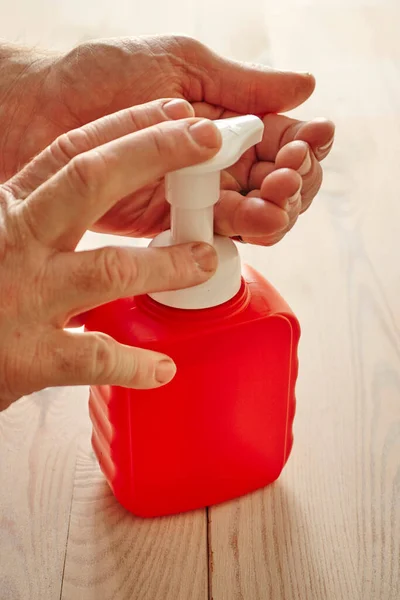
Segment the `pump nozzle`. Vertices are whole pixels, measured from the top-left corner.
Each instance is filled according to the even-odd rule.
[[[237,162],[244,152],[261,141],[264,129],[263,123],[257,116],[247,115],[226,119],[218,120],[214,122],[221,132],[222,144],[220,151],[211,159],[205,162],[170,173],[166,178],[166,197],[171,206],[171,230],[163,233],[152,241],[151,246],[165,246],[187,242],[203,241],[214,245],[218,255],[219,263],[217,271],[209,281],[197,286],[182,290],[155,293],[150,296],[163,304],[177,308],[196,309],[216,306],[231,299],[240,289],[241,277],[241,268],[239,255],[235,244],[228,238],[213,234],[213,208],[220,195],[220,171]]]

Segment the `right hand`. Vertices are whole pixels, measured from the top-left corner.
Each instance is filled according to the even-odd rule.
[[[183,101],[167,106],[167,99],[122,111],[65,134],[56,140],[20,172],[0,187],[0,411],[22,396],[49,386],[89,384],[110,384],[135,388],[154,388],[169,382],[175,374],[175,365],[169,357],[147,350],[124,346],[103,333],[67,331],[63,329],[73,317],[98,305],[126,296],[193,286],[206,281],[215,271],[217,259],[212,246],[196,243],[161,249],[152,248],[140,249],[112,247],[76,252],[76,246],[86,230],[121,199],[162,177],[168,172],[204,161],[216,154],[221,144],[220,133],[208,120],[181,117],[190,114],[190,107]]]
[[[244,64],[221,57],[196,40],[180,36],[156,36],[151,37],[98,40],[82,44],[64,56],[5,48],[9,58],[3,66],[0,90],[4,87],[4,70],[8,73],[9,81],[2,99],[0,114],[0,129],[3,133],[0,148],[0,178],[14,175],[17,164],[23,164],[64,132],[125,108],[164,97],[182,98],[192,103],[192,115],[187,103],[186,115],[214,119],[243,114],[254,113],[263,118],[265,126],[263,141],[256,148],[252,148],[234,165],[222,173],[220,200],[215,208],[215,233],[227,236],[240,236],[248,243],[268,246],[276,243],[293,227],[299,215],[308,208],[318,192],[322,181],[321,161],[327,156],[333,144],[334,124],[325,118],[302,122],[279,114],[302,104],[313,92],[315,81],[311,74],[277,71],[261,65]],[[94,231],[137,237],[152,237],[169,227],[169,207],[165,199],[163,177],[132,196],[124,198],[93,224]]]

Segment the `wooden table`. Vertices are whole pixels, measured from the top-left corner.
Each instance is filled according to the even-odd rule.
[[[255,60],[269,58],[275,66],[314,71],[319,82],[315,97],[296,114],[304,117],[327,115],[338,125],[336,149],[325,165],[325,183],[319,198],[286,240],[273,249],[242,248],[243,256],[270,279],[289,301],[302,322],[301,363],[293,456],[279,481],[269,488],[222,506],[170,518],[150,520],[135,519],[116,503],[100,473],[90,447],[86,388],[48,390],[23,400],[0,416],[0,600],[266,600],[394,600],[400,598],[400,197],[398,178],[400,164],[400,5],[398,0],[252,0],[245,5],[224,0],[218,15],[210,21],[215,1],[205,0],[200,5],[188,2],[186,30],[232,56]]]

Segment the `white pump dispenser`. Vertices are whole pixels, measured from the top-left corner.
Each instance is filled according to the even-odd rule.
[[[231,299],[239,291],[241,283],[241,266],[239,254],[235,244],[231,239],[214,234],[214,221],[213,216],[214,206],[220,195],[220,172],[238,161],[244,152],[261,141],[264,129],[263,122],[256,116],[248,115],[214,121],[222,136],[222,145],[220,150],[211,160],[170,173],[166,178],[166,197],[171,206],[171,229],[155,237],[150,246],[159,247],[188,242],[204,242],[214,245],[219,261],[216,273],[206,282],[191,288],[150,294],[153,299],[167,306],[184,309],[202,309],[219,305]]]

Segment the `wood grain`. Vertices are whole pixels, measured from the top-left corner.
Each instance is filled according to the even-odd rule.
[[[284,475],[276,486],[210,511],[211,585],[213,600],[296,600],[325,599],[394,600],[400,596],[400,340],[399,197],[396,178],[400,153],[400,46],[394,24],[400,22],[400,6],[392,3],[346,3],[346,19],[342,7],[326,2],[298,2],[268,3],[267,23],[274,62],[284,68],[307,68],[315,72],[320,84],[310,105],[296,114],[329,114],[338,124],[336,151],[326,163],[325,187],[314,208],[283,243],[269,252],[269,265],[258,249],[246,248],[243,254],[277,285],[299,315],[303,331],[294,452]]]
[[[22,400],[0,415],[0,599],[5,600],[52,600],[59,598],[63,573],[75,468],[77,441],[87,425],[87,388],[66,389],[46,390]]]
[[[293,114],[303,118],[325,115],[334,118],[338,127],[334,153],[325,164],[325,187],[311,210],[283,242],[272,249],[242,247],[242,255],[274,283],[297,312],[303,329],[294,450],[286,470],[274,486],[208,511],[208,525],[205,511],[151,522],[133,518],[116,503],[102,477],[90,449],[86,389],[48,390],[22,401],[0,416],[0,600],[207,600],[397,600],[400,596],[400,287],[399,249],[400,197],[397,178],[400,155],[400,4],[396,0],[249,0],[245,6],[237,0],[173,2],[138,8],[126,0],[114,0],[111,18],[108,0],[86,3],[84,14],[79,1],[39,0],[33,5],[25,0],[18,0],[4,8],[3,36],[63,48],[88,37],[176,30],[198,37],[224,54],[252,61],[272,60],[277,67],[314,71],[318,87],[312,99]],[[111,239],[88,235],[81,247],[99,246]],[[42,19],[51,6],[51,21]]]
[[[62,600],[90,599],[147,600],[159,599],[168,600],[206,600],[208,596],[207,543],[206,511],[202,510],[180,516],[146,520],[135,518],[117,503],[98,468],[95,458],[87,443],[83,445],[77,463],[62,595]]]

